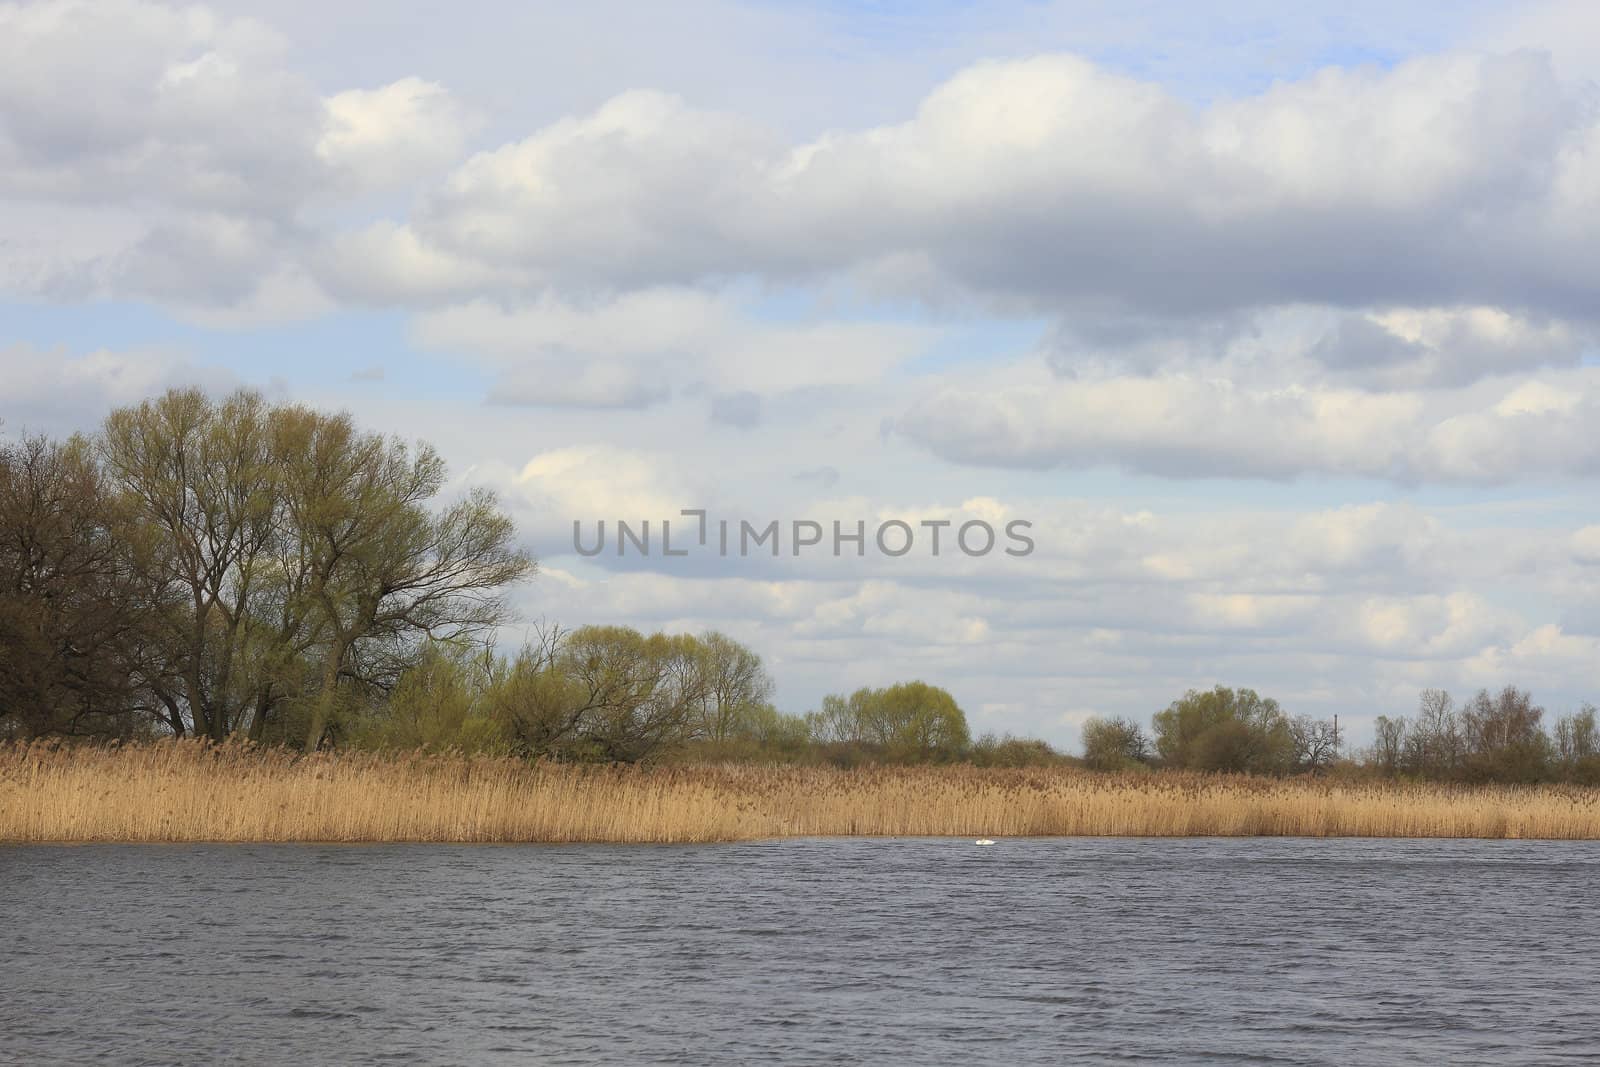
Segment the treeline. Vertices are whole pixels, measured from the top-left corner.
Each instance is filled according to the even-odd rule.
[[[1090,718],[1082,728],[1086,764],[1096,770],[1124,770],[1158,766],[1195,771],[1273,775],[1319,772],[1334,764],[1340,742],[1334,722],[1289,716],[1272,698],[1264,698],[1252,689],[1218,686],[1208,691],[1192,690],[1153,717],[1153,735],[1128,718]]]
[[[215,402],[197,390],[177,390],[110,414],[97,434],[58,441],[36,436],[0,443],[0,740],[56,736],[110,740],[192,736],[314,749],[331,745],[446,748],[569,760],[633,762],[670,757],[852,762],[977,761],[1018,764],[1059,758],[1043,743],[970,738],[964,714],[949,693],[917,681],[828,698],[811,715],[785,715],[771,705],[772,683],[758,655],[725,635],[646,635],[624,627],[546,628],[514,656],[496,654],[491,638],[510,617],[505,592],[536,569],[492,494],[479,490],[439,507],[447,469],[432,448],[360,430],[348,416],[270,402],[247,390]]]
[[[852,764],[973,762],[1017,766],[1063,760],[1043,742],[987,737],[972,741],[963,711],[946,690],[918,681],[824,697],[820,709],[802,715],[781,712],[769,701],[774,686],[758,654],[722,633],[646,635],[628,627],[590,626],[568,631],[547,627],[512,657],[466,644],[432,644],[385,698],[347,718],[350,728],[338,739],[362,747],[452,749],[574,761],[637,762],[655,760]]]
[[[1342,773],[1439,781],[1523,783],[1562,781],[1600,785],[1600,738],[1596,732],[1596,709],[1589,705],[1556,721],[1550,733],[1544,728],[1545,712],[1526,691],[1510,685],[1495,694],[1483,689],[1459,708],[1444,690],[1424,690],[1415,718],[1379,716],[1372,746],[1346,755],[1336,721],[1289,716],[1277,702],[1253,691],[1220,686],[1208,691],[1193,690],[1153,717],[1151,733],[1127,718],[1091,718],[1083,728],[1086,765],[1107,771],[1166,767],[1193,771],[1274,775],[1320,773],[1335,769]]]
[[[1423,691],[1415,717],[1380,717],[1376,720],[1373,745],[1365,754],[1366,764],[1383,775],[1423,778],[1534,782],[1554,779],[1600,785],[1600,737],[1597,733],[1596,708],[1586,704],[1574,713],[1558,718],[1548,732],[1545,727],[1546,710],[1534,703],[1529,692],[1509,685],[1496,694],[1483,689],[1459,707],[1448,692],[1435,688]]]
[[[771,705],[772,682],[758,654],[722,633],[646,635],[625,627],[544,628],[514,656],[495,652],[492,638],[510,618],[506,592],[536,570],[492,493],[477,489],[441,505],[446,467],[432,447],[361,430],[350,419],[240,391],[218,402],[195,390],[176,390],[111,414],[93,436],[0,440],[0,739],[199,737],[316,749],[327,746],[453,749],[572,761],[737,760],[801,763],[956,762],[1008,767],[1077,762],[1038,740],[971,736],[965,716],[950,693],[919,680],[825,697],[816,711],[788,715]],[[1153,768],[1270,775],[1348,773],[1454,781],[1600,781],[1595,709],[1588,706],[1545,729],[1545,713],[1523,689],[1479,693],[1460,707],[1442,690],[1424,691],[1416,717],[1378,719],[1372,747],[1347,754],[1335,722],[1291,715],[1251,689],[1191,691],[1154,716],[1151,731],[1128,719],[1091,719],[1083,726],[1084,764],[1105,771]]]
[[[348,416],[269,402],[245,390],[216,403],[197,390],[180,390],[112,413],[97,434],[61,442],[34,436],[0,445],[0,737],[54,735],[124,738],[151,732],[320,746],[349,711],[392,691],[435,641],[472,642],[506,621],[505,590],[535,570],[492,494],[476,490],[445,506],[433,505],[445,484],[445,465],[432,448],[359,430]]]

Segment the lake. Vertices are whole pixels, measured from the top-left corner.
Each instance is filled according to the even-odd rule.
[[[703,846],[0,846],[0,1061],[38,1064],[107,1058],[130,1063],[963,1063],[1139,1062],[1390,1064],[1595,1062],[1600,1042],[1600,843],[1255,839],[1006,839],[989,848],[951,839],[828,839]]]

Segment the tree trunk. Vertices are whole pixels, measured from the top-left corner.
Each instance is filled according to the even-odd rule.
[[[180,709],[175,698],[164,692],[157,691],[156,695],[167,710],[167,719],[174,732],[174,736],[180,739],[185,736],[186,729]]]
[[[323,673],[321,690],[314,705],[303,751],[314,752],[319,746],[334,708],[340,667],[344,653],[344,647],[336,642],[329,650]]]
[[[264,737],[264,731],[271,703],[271,686],[263,686],[259,693],[257,703],[248,733],[248,738],[251,742],[260,743]]]

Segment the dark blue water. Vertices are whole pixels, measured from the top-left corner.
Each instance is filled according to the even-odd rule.
[[[1504,842],[1034,839],[977,847],[967,841],[850,839],[694,847],[556,846],[105,846],[0,848],[0,1060],[31,1064],[107,1059],[117,1063],[1033,1063],[1142,1061],[1300,1064],[1597,1063],[1600,1052],[1600,844]]]

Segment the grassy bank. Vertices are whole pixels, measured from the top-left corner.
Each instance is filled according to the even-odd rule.
[[[1214,777],[1172,773],[1102,776],[1072,770],[1020,771],[946,767],[878,768],[852,771],[739,766],[653,769],[567,766],[436,756],[352,754],[299,756],[277,751],[170,742],[115,749],[0,746],[0,841],[504,841],[697,842],[817,835],[939,835],[1000,837],[1034,835],[1482,837],[1600,839],[1600,790],[1569,787],[1477,788]]]

